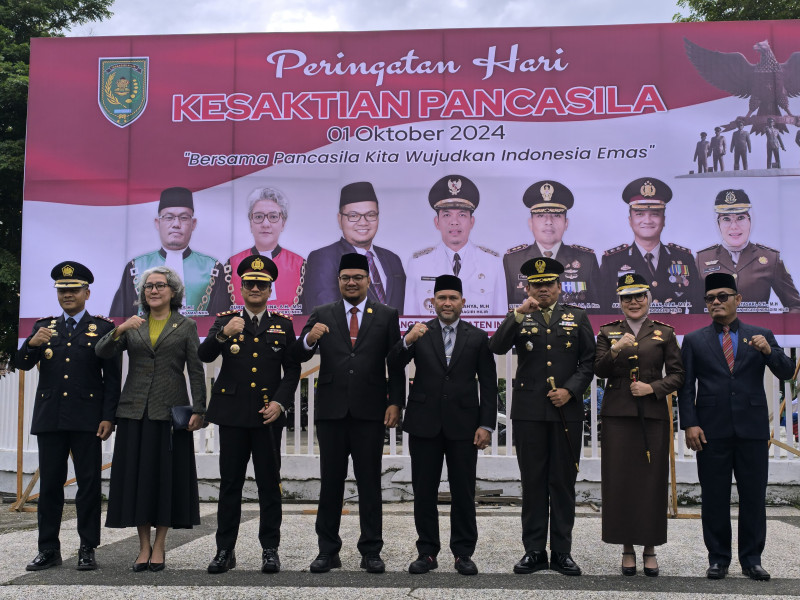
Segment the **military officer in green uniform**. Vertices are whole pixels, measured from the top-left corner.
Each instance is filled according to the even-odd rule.
[[[300,363],[290,357],[287,350],[296,340],[291,319],[279,313],[267,311],[267,303],[278,275],[278,268],[271,259],[260,255],[251,255],[241,261],[236,271],[242,283],[240,292],[244,302],[244,310],[220,313],[197,351],[201,361],[212,362],[222,355],[222,365],[214,386],[206,416],[207,421],[218,425],[220,436],[220,492],[218,505],[216,542],[218,551],[208,567],[208,573],[223,573],[236,566],[235,547],[240,526],[242,493],[248,462],[252,458],[259,499],[260,515],[258,536],[262,549],[262,573],[274,573],[280,570],[278,550],[282,517],[280,479],[280,448],[282,431],[286,421],[284,409],[293,404],[301,369]]]
[[[743,189],[724,189],[717,194],[714,207],[722,242],[697,252],[697,269],[703,277],[715,272],[730,273],[736,278],[737,288],[742,297],[738,312],[770,312],[769,300],[772,289],[787,312],[800,312],[800,295],[780,255],[780,251],[750,241],[751,219],[751,201]]]
[[[661,234],[665,225],[665,209],[673,194],[668,185],[662,181],[652,177],[643,177],[630,182],[623,190],[622,198],[629,206],[629,223],[634,234],[634,243],[621,245],[604,252],[600,269],[600,277],[604,285],[603,296],[603,310],[614,315],[620,310],[616,292],[616,282],[620,276],[637,273],[643,275],[648,282],[653,299],[650,308],[650,314],[667,313],[675,314],[704,313],[703,282],[699,277],[694,257],[689,249],[673,243],[661,243]]]
[[[137,313],[137,302],[141,285],[140,274],[153,267],[165,265],[176,271],[185,285],[185,304],[181,311],[185,316],[203,316],[229,306],[226,295],[227,291],[222,266],[216,259],[193,250],[189,246],[191,236],[197,224],[197,220],[194,216],[193,196],[190,190],[180,187],[173,187],[164,190],[161,194],[155,226],[159,233],[161,244],[161,249],[134,258],[124,267],[120,285],[114,297],[110,311],[112,317],[129,317]]]
[[[565,267],[561,280],[563,302],[574,304],[590,312],[599,312],[600,306],[599,268],[597,259],[592,249],[577,245],[564,244],[562,238],[569,224],[567,212],[574,204],[574,194],[561,183],[551,180],[535,182],[523,194],[523,202],[530,211],[528,225],[534,237],[534,243],[518,245],[508,250],[503,259],[509,308],[518,307],[527,297],[527,279],[520,271],[521,265],[533,258],[553,257]]]
[[[525,554],[514,567],[514,573],[527,574],[549,568],[566,575],[581,575],[581,570],[571,557],[572,533],[575,516],[575,485],[582,446],[583,396],[592,379],[595,341],[591,325],[585,310],[558,302],[561,291],[559,279],[565,269],[557,260],[544,257],[530,260],[522,265],[521,272],[526,277],[528,298],[506,317],[490,340],[489,349],[496,354],[505,354],[515,346],[519,360],[513,387],[511,416],[522,485],[522,538]],[[549,528],[551,553],[549,562],[546,549]]]

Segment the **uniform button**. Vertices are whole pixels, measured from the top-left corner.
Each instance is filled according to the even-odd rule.
[[[550,361],[548,361],[547,364],[548,367],[552,366],[552,362]]]
[[[71,346],[71,342],[68,342],[67,345],[69,348]]]
[[[638,342],[634,342],[633,346],[634,345],[636,347],[639,345]]]
[[[548,344],[546,347],[547,350],[550,350],[551,349],[551,345]]]
[[[64,379],[68,379],[69,377],[69,375],[65,374],[64,377]]]
[[[259,338],[255,337],[253,341],[257,343],[258,341],[259,343]]]
[[[87,346],[91,346],[92,345],[90,341],[88,344],[87,342]]]
[[[351,353],[350,356],[351,357],[355,357],[355,353]]]
[[[349,370],[349,374],[353,374],[355,372],[352,370],[353,369]]]
[[[68,394],[69,393],[65,392],[63,394],[64,397],[68,396]]]
[[[254,352],[252,356],[255,358],[259,357],[258,356],[258,353]]]
[[[552,332],[551,331],[548,327],[548,329],[546,329],[546,333],[548,334]]]
[[[448,381],[449,381],[450,377],[449,376],[445,376],[445,380]]]
[[[520,383],[520,387],[524,387],[524,383]]]
[[[93,398],[94,397],[93,394],[90,393],[90,398]]]
[[[251,382],[250,386],[251,388],[255,388],[256,387],[256,383],[255,382]]]
[[[252,369],[251,369],[253,373],[257,372],[257,368],[256,367],[252,367]]]
[[[268,400],[268,395],[264,394],[266,395],[263,395],[263,399],[266,400]]]
[[[66,358],[65,361],[66,362],[70,362],[70,358]]]
[[[221,391],[221,393],[225,393],[226,389],[225,391],[225,388],[222,388]]]

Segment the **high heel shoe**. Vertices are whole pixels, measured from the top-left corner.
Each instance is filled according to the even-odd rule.
[[[634,576],[637,572],[637,568],[635,564],[629,567],[621,566],[621,572],[623,576]],[[622,554],[623,556],[630,555],[634,556],[634,562],[636,556],[635,552],[623,552]]]
[[[136,562],[133,563],[132,568],[133,572],[142,572],[148,570],[149,566],[149,556],[148,560],[142,563]],[[152,556],[152,548],[150,554]]]
[[[158,572],[164,570],[165,566],[166,551],[164,549],[164,557],[163,562],[156,563],[151,561],[149,562],[148,569],[152,572]],[[151,560],[152,558],[152,551],[151,553]]]
[[[657,577],[659,574],[659,568],[657,567],[653,568],[649,568],[645,566],[643,569],[646,576],[651,577]],[[657,554],[653,553],[654,554],[643,554],[643,559],[650,558],[655,558]]]

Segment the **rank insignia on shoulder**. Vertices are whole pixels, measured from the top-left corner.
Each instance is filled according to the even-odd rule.
[[[228,310],[230,311],[225,311],[217,313],[216,316],[218,317],[222,317],[235,314],[240,314],[240,311],[236,310]]]
[[[111,318],[101,315],[95,315],[94,318],[100,319],[110,323],[114,324],[114,322]],[[96,326],[93,325],[95,324],[90,324],[89,328],[91,332],[95,330],[91,328],[94,326],[96,330]]]
[[[413,254],[413,258],[418,258],[422,256],[426,255],[430,253],[434,250],[435,247],[429,247],[418,251]]]
[[[622,320],[616,320],[611,322],[610,322],[603,325],[600,327],[605,327],[622,323]]]
[[[672,326],[666,323],[653,319],[651,319],[652,322],[656,324],[671,329],[669,330],[673,330]],[[661,335],[661,333],[656,333],[656,335]]]
[[[506,251],[506,254],[512,254],[528,248],[531,245],[527,244],[522,244],[511,248]]]
[[[767,250],[774,253],[779,254],[779,251],[770,247],[767,246],[759,243],[755,243],[756,246],[761,249],[766,250]]]
[[[594,250],[590,248],[579,245],[573,244],[569,246],[571,247],[571,248],[594,254]]]
[[[493,250],[483,246],[478,245],[477,247],[484,252],[496,257],[499,257],[499,253]]]
[[[292,321],[293,319],[294,318],[290,315],[285,314],[281,312],[272,312],[272,314],[281,317],[290,321]]]
[[[604,254],[606,256],[620,252],[628,249],[630,245],[626,244],[622,244],[622,245],[616,247],[605,251]]]
[[[674,249],[685,252],[691,254],[691,250],[683,246],[673,243],[668,243],[667,246],[672,249]]]

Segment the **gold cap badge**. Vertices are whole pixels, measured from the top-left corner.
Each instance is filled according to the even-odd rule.
[[[257,258],[251,262],[251,268],[254,270],[262,270],[264,267],[264,262],[259,258]]]
[[[70,277],[72,276],[74,272],[74,268],[70,265],[64,265],[61,270],[62,272],[62,276],[65,277]]]
[[[539,260],[535,262],[535,267],[538,273],[543,273],[546,267],[546,264],[544,260]]]
[[[734,192],[729,190],[726,194],[725,199],[726,204],[734,204],[737,200]]]
[[[554,192],[553,186],[550,183],[546,183],[541,186],[540,191],[541,195],[545,202],[550,202]]]
[[[454,180],[448,180],[448,189],[450,193],[454,196],[460,193],[462,184],[461,179]]]
[[[640,189],[640,191],[643,197],[651,197],[655,196],[656,192],[656,188],[650,181],[646,181]]]
[[[629,275],[626,276],[625,280],[625,284],[628,285],[633,283],[634,281],[633,276],[629,274]]]

